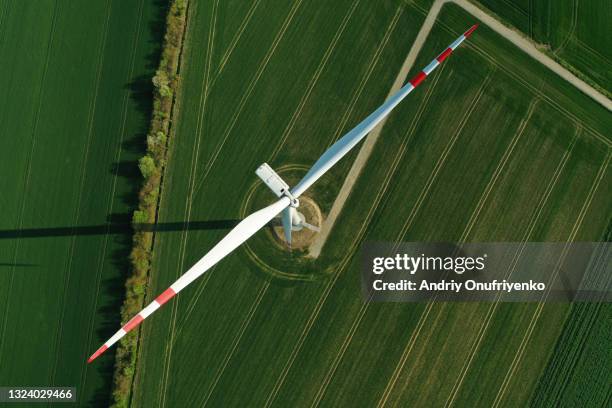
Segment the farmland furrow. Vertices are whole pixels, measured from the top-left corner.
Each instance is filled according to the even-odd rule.
[[[480,197],[474,210],[471,215],[467,224],[457,242],[466,242],[472,227],[476,222],[485,203],[489,195],[503,171],[507,162],[520,138],[535,107],[537,101],[533,101],[528,109],[526,116],[521,123],[503,154],[483,192]],[[396,368],[393,373],[385,389],[377,406],[381,407],[385,405],[395,384],[398,379],[410,353],[415,345],[417,338],[424,326],[428,316],[433,308],[435,301],[430,301],[424,310],[411,337],[404,350]]]
[[[340,136],[340,134],[348,121],[355,107],[357,101],[361,95],[365,86],[371,75],[379,59],[383,49],[384,49],[404,10],[405,6],[402,4],[397,9],[391,22],[388,26],[383,37],[383,39],[379,45],[365,73],[350,100],[349,104],[340,121],[333,135],[331,140],[325,148],[329,148]]]
[[[560,175],[566,165],[578,137],[578,132],[557,166],[551,180],[548,184],[542,198],[538,204],[527,228],[521,240],[522,245],[519,251],[514,256],[508,272],[504,278],[508,281],[515,270],[526,244],[530,240],[532,232],[540,218],[553,190],[557,183]],[[500,291],[486,313],[484,321],[469,352],[467,361],[465,362],[446,402],[444,407],[449,407],[453,405],[456,397],[471,366],[473,360],[489,328],[493,317],[502,298],[502,294]]]
[[[231,340],[231,344],[229,352],[226,355],[223,360],[220,368],[215,373],[213,382],[205,396],[204,401],[197,405],[204,407],[207,405],[213,393],[229,362],[233,356],[247,328],[250,324],[255,313],[256,312],[270,285],[268,280],[261,288],[257,294],[255,300],[251,305],[240,327],[236,336]]]
[[[104,260],[108,244],[108,233],[111,225],[107,225],[106,232],[100,252],[100,260],[96,268],[95,280],[96,284],[96,288],[92,313],[97,310],[101,284]],[[127,80],[133,77],[134,70],[136,59],[136,52],[140,36],[140,29],[143,17],[144,0],[141,0],[138,11],[138,18],[136,24],[135,38],[131,49],[130,66]],[[120,159],[123,148],[123,142],[128,114],[129,93],[125,93],[122,103],[122,114],[119,140],[117,144],[117,150],[114,157],[114,162],[118,163]],[[112,180],[112,185],[111,190],[107,198],[107,214],[112,211],[118,179],[118,175],[116,173]],[[87,344],[90,345],[90,349],[97,345],[92,340],[94,336],[95,319],[91,319],[88,330]],[[86,368],[82,373],[79,386],[84,387],[87,377],[88,370]]]
[[[572,20],[570,28],[565,38],[558,47],[553,50],[553,53],[557,55],[563,51],[563,50],[574,36],[577,24],[578,12],[579,4],[579,0],[573,0],[572,15]]]
[[[220,61],[220,64],[214,77],[211,82],[211,87],[214,85],[221,74],[227,62],[231,56],[238,42],[242,36],[254,13],[262,0],[255,0],[247,12],[245,17],[242,21],[236,33],[232,39],[228,48],[223,55]]]
[[[477,220],[479,215],[482,210],[487,199],[496,184],[515,148],[521,138],[528,123],[540,99],[535,98],[530,104],[527,112],[512,138],[508,148],[505,151],[500,161],[494,170],[491,178],[479,200],[476,207],[469,220],[464,230],[461,235],[459,242],[465,242]]]
[[[59,320],[59,324],[54,337],[54,343],[51,349],[54,350],[60,341],[63,326],[66,296],[72,268],[77,236],[74,233],[78,224],[79,219],[85,180],[86,166],[83,164],[87,162],[93,133],[94,115],[101,82],[101,76],[104,59],[104,48],[106,43],[111,12],[111,0],[107,0],[105,9],[106,13],[106,18],[104,21],[102,38],[98,49],[98,53],[97,69],[93,97],[91,101],[87,117],[88,125],[88,129],[81,171],[76,206],[76,212],[72,224],[76,226],[72,230],[72,236],[66,262],[66,272],[62,275],[64,276],[63,291],[60,297],[61,310]],[[55,374],[60,357],[59,353],[55,353],[56,357],[52,369],[50,377],[50,384],[54,384]]]
[[[201,140],[203,123],[206,110],[206,104],[208,100],[208,90],[211,72],[217,14],[218,10],[219,0],[215,0],[212,7],[211,18],[207,39],[207,53],[205,68],[205,74],[202,80],[198,109],[198,116],[196,126],[196,140],[195,147],[192,152],[192,159],[190,163],[189,184],[188,195],[185,209],[183,217],[185,223],[189,222],[191,215],[198,160],[199,150]],[[170,320],[170,328],[164,356],[163,372],[161,384],[161,389],[160,406],[164,408],[167,394],[169,373],[171,363],[171,359],[174,342],[176,323],[176,318],[181,297],[178,297],[172,305]],[[181,236],[179,248],[180,253],[178,261],[177,270],[180,274],[184,267],[188,235],[188,229],[183,229]]]
[[[297,121],[300,116],[305,105],[309,98],[337,44],[361,0],[355,0],[344,17],[325,52],[324,55],[316,69],[307,86],[305,91],[292,115],[279,140],[272,152],[270,161],[274,160],[280,151],[285,142],[292,131]]]
[[[197,185],[196,192],[200,189],[218,157],[229,136],[237,122],[240,115],[263,73],[283,38],[295,15],[302,4],[303,0],[296,0],[292,7],[279,32],[276,36],[266,55],[260,64],[254,76],[250,81],[237,106],[226,128],[223,133],[221,142],[217,146],[205,168],[204,172]]]
[[[561,255],[553,274],[546,285],[547,289],[543,295],[532,318],[515,356],[497,394],[493,404],[494,408],[499,407],[510,382],[521,360],[527,344],[530,339],[536,324],[541,314],[551,289],[552,285],[558,274],[558,268],[564,260],[567,255],[568,244],[566,244],[565,250]],[[601,166],[584,203],[573,226],[572,230],[567,240],[567,243],[572,243],[583,221],[587,211],[608,167],[612,155],[609,151]]]
[[[33,123],[30,141],[30,149],[26,160],[27,164],[24,180],[22,203],[17,221],[17,229],[21,230],[23,226],[23,219],[27,200],[29,183],[32,164],[32,158],[36,143],[36,135],[38,128],[38,122],[43,103],[43,91],[49,64],[51,51],[55,33],[55,25],[58,12],[58,1],[56,0],[51,19],[51,25],[45,60],[38,89],[38,96],[37,100],[39,101]],[[5,333],[8,315],[10,307],[10,295],[12,288],[16,266],[11,267],[7,296],[5,312],[3,319],[2,330],[0,330],[0,364],[1,366],[4,353],[4,340],[6,337]],[[17,263],[20,241],[18,240],[15,246],[13,258],[13,264]]]

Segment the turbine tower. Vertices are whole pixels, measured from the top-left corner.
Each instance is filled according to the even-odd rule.
[[[291,231],[308,226],[303,217],[297,210],[300,196],[358,143],[379,123],[470,35],[478,26],[473,25],[396,93],[354,128],[336,142],[321,156],[298,184],[291,189],[270,166],[264,163],[256,170],[257,174],[280,200],[246,217],[205,255],[174,283],[128,322],[88,358],[87,362],[90,363],[183,289],[243,243],[281,213],[285,237],[289,246],[291,242]]]

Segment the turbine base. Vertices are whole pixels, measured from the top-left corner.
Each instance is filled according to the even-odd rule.
[[[321,211],[318,205],[313,200],[303,195],[300,199],[300,206],[297,215],[299,218],[299,222],[294,222],[291,227],[292,233],[292,240],[291,249],[298,250],[303,250],[308,248],[318,232],[306,227],[305,223],[317,227],[322,225],[323,219]],[[279,223],[273,227],[273,236],[284,248],[288,248],[282,225]]]

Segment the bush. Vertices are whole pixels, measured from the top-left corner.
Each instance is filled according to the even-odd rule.
[[[150,178],[153,174],[155,174],[157,170],[154,159],[150,156],[146,155],[139,160],[139,164],[138,165],[142,175],[146,179]]]
[[[133,214],[132,221],[135,224],[141,224],[148,223],[149,221],[148,214],[144,211],[139,210],[135,210]]]
[[[159,89],[165,86],[166,88],[169,84],[169,81],[166,72],[162,69],[161,68],[156,71],[156,75],[152,78],[152,81],[154,85],[157,89]]]
[[[157,160],[157,154],[165,148],[167,139],[166,134],[162,131],[158,131],[153,135],[147,136],[147,150],[154,152]]]

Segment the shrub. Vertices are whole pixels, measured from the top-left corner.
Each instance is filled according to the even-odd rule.
[[[150,156],[146,155],[139,160],[139,164],[138,165],[142,175],[146,179],[150,178],[157,170],[154,159]]]
[[[132,221],[135,224],[143,224],[149,222],[148,215],[145,211],[137,210],[135,210],[133,214]]]

